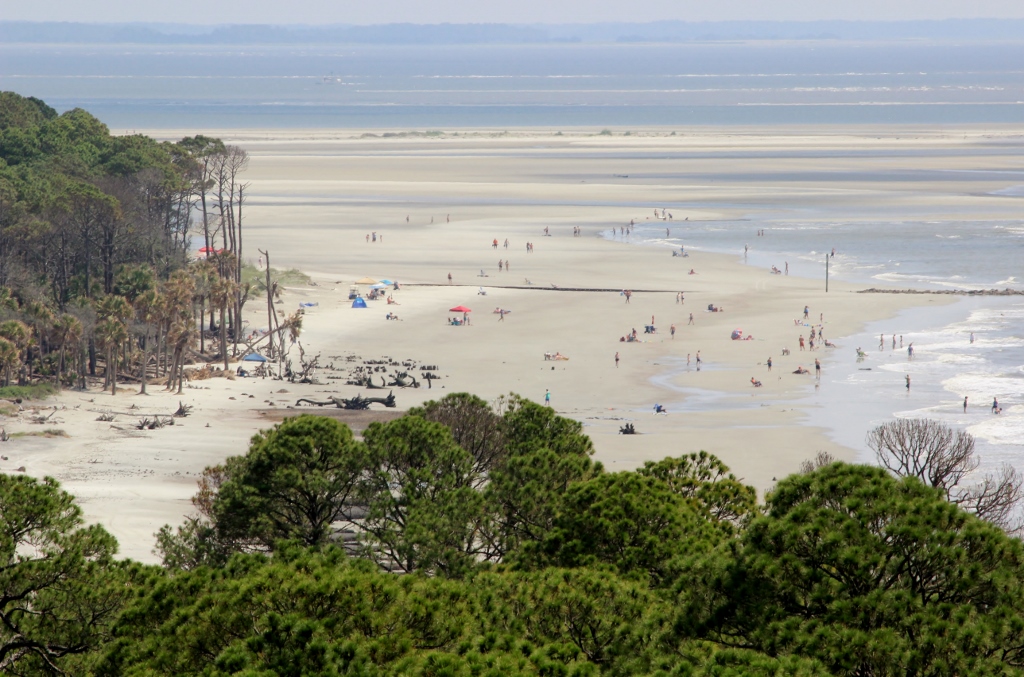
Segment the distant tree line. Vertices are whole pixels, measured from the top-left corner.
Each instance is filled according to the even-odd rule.
[[[216,352],[227,369],[229,340],[234,346],[242,338],[240,319],[245,302],[268,285],[244,271],[243,211],[246,183],[241,179],[249,158],[244,150],[201,135],[174,143],[159,142],[142,135],[116,136],[88,112],[76,108],[61,115],[38,99],[0,91],[0,373],[4,384],[46,382],[59,387],[85,385],[87,377],[103,374],[106,387],[116,390],[119,375],[144,384],[148,378],[160,378],[170,389],[181,384],[184,365],[193,361],[194,353]],[[297,328],[297,317],[269,329]],[[193,258],[193,241],[203,243],[200,260]]]
[[[302,415],[254,435],[248,453],[205,471],[193,502],[197,513],[179,528],[163,528],[156,539],[164,568],[115,560],[116,543],[100,526],[83,527],[79,510],[54,481],[0,475],[0,671],[6,674],[147,675],[521,675],[600,676],[1024,675],[1024,552],[1018,539],[961,507],[945,489],[883,468],[837,463],[822,455],[768,492],[763,503],[714,456],[701,452],[647,463],[633,471],[609,472],[592,460],[593,449],[580,424],[514,395],[490,405],[469,394],[454,394],[367,429],[360,439],[334,419]],[[961,457],[963,446],[932,424],[915,431],[930,438],[925,466]]]

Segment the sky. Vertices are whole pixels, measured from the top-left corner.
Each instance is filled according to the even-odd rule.
[[[965,18],[1024,18],[1024,0],[514,0],[96,0],[0,0],[0,20],[92,22],[112,23],[141,22],[208,24],[242,23],[259,24],[290,24],[463,23],[579,23],[612,22],[758,20],[802,21],[813,20],[873,20],[878,21]]]

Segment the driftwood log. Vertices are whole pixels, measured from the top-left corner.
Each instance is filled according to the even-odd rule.
[[[387,383],[388,386],[406,388],[408,387],[419,388],[420,384],[414,377],[406,372],[396,372],[391,383]]]
[[[352,398],[331,397],[328,401],[318,401],[307,398],[301,398],[296,402],[296,406],[302,403],[318,406],[329,406],[333,405],[340,409],[353,410],[364,410],[369,409],[371,403],[381,404],[388,408],[395,408],[397,405],[392,391],[388,396],[383,398],[377,397],[364,397],[357,395]]]

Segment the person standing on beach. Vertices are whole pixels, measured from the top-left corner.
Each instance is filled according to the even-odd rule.
[[[911,342],[908,346],[907,350],[908,354],[908,359],[912,360],[914,354],[913,345]]]
[[[800,335],[798,343],[799,343],[799,348],[801,351],[805,350],[805,340],[803,336],[804,335]]]
[[[697,351],[695,359],[697,371],[701,371],[700,370],[702,363],[702,359],[700,353],[700,351]]]
[[[502,272],[503,270],[503,260],[501,259],[499,259],[499,263],[498,264],[499,268],[499,272]]]
[[[785,275],[789,276],[788,275],[789,271],[788,262],[785,262]]]
[[[448,276],[448,283],[451,284],[452,284],[452,275],[449,271],[447,278]]]
[[[674,323],[670,325],[670,335],[673,340],[676,332],[676,326]]]
[[[906,388],[909,392],[911,385],[911,378],[909,374],[905,375],[906,384]]]
[[[819,359],[815,358],[815,367],[816,379],[820,380],[821,372],[821,367]]]
[[[808,319],[809,315],[809,306],[805,305],[804,312],[803,310],[804,320]]]
[[[975,341],[975,337],[973,332],[971,332],[970,335],[970,342],[972,345]]]
[[[629,304],[632,293],[629,289],[624,291],[625,301],[628,305]]]
[[[969,397],[965,396],[963,404],[963,409],[964,413],[966,413],[968,404],[968,398]]]
[[[509,272],[510,270],[509,261],[507,260],[505,260],[504,265],[505,263],[505,268],[506,272]]]
[[[1000,410],[999,408],[999,404],[997,398],[994,397],[991,409],[993,414],[994,413],[998,414]]]
[[[619,366],[620,356],[619,352],[616,352],[614,357],[615,363],[615,367],[618,368]]]
[[[546,388],[545,397],[545,406],[550,407],[551,397],[550,391]]]
[[[770,356],[767,360],[767,368],[770,373],[772,369],[772,359]]]

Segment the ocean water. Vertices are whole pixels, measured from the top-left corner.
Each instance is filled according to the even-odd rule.
[[[809,422],[829,429],[834,439],[854,449],[861,449],[863,462],[874,460],[864,443],[867,430],[895,417],[931,418],[973,434],[985,470],[1007,462],[1021,470],[1024,459],[1024,297],[968,298],[943,308],[917,308],[903,312],[893,319],[871,323],[862,333],[841,339],[838,348],[824,352],[822,386],[806,399]],[[856,348],[862,347],[868,356],[860,361],[856,356]],[[993,398],[998,400],[1002,413],[992,413]],[[911,389],[905,388],[905,375],[911,375]],[[911,360],[906,347],[913,343],[914,354]],[[892,345],[892,333],[898,335],[895,349]],[[966,412],[963,406],[965,396],[969,400]],[[879,348],[880,333],[885,339]]]
[[[774,218],[763,220],[756,217],[744,220],[700,221],[675,220],[638,223],[628,238],[631,242],[674,249],[680,248],[737,255],[742,263],[764,269],[774,265],[783,270],[788,262],[790,274],[824,280],[827,256],[830,279],[872,285],[938,290],[949,289],[984,289],[1020,287],[1024,272],[1024,223],[1015,220],[951,221],[888,220],[826,221],[799,221]],[[621,240],[621,236],[605,230],[604,237]],[[691,202],[677,207],[679,212],[696,206]],[[755,234],[761,228],[767,232],[763,238]],[[665,208],[671,213],[673,204]]]
[[[773,43],[590,44],[419,46],[26,45],[0,44],[0,88],[42,98],[59,109],[86,107],[114,129],[193,128],[197,129],[359,127],[411,129],[454,127],[818,124],[882,123],[889,124],[1024,123],[1024,44],[863,43],[832,41],[798,41]]]

